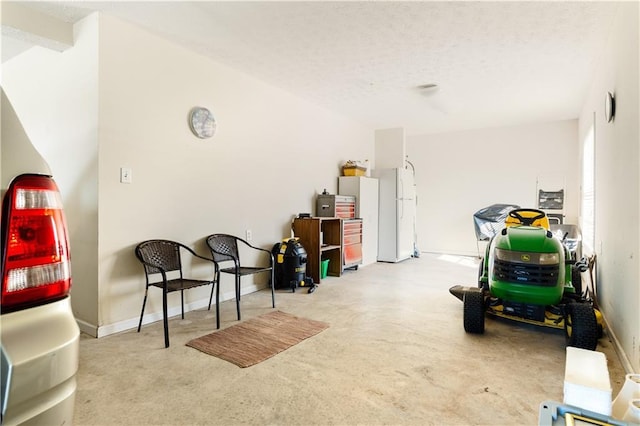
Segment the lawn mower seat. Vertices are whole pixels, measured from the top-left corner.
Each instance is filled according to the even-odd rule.
[[[517,209],[510,211],[505,220],[505,227],[516,226],[527,226],[540,227],[549,230],[550,228],[549,220],[545,212],[535,209]]]

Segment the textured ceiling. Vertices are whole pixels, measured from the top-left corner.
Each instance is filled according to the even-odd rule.
[[[48,2],[26,3],[32,7],[72,23],[96,9],[114,15],[323,106],[349,115],[376,128],[404,127],[409,135],[570,119],[578,116],[617,7],[615,2],[333,2]],[[439,84],[437,90],[420,90],[416,87],[429,83]]]

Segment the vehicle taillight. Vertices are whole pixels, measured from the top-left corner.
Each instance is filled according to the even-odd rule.
[[[3,200],[2,249],[2,278],[1,307],[3,312],[45,303],[64,297],[68,294],[71,284],[71,276],[67,230],[60,194],[56,185],[51,177],[39,175],[21,175],[12,182]]]

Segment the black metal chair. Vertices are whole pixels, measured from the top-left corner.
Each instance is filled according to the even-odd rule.
[[[237,316],[238,320],[241,320],[240,307],[240,300],[241,296],[240,285],[241,277],[243,276],[266,272],[270,272],[270,283],[272,299],[272,307],[275,308],[274,277],[274,259],[272,253],[268,250],[257,247],[238,237],[226,234],[214,234],[206,237],[206,243],[212,252],[213,258],[216,264],[216,281],[218,285],[216,293],[216,314],[217,328],[220,328],[219,309],[220,272],[234,275],[235,279],[235,285]],[[241,242],[249,248],[258,251],[265,252],[268,256],[269,262],[269,266],[244,266],[240,261],[240,254],[238,242]],[[220,264],[231,261],[234,265],[220,269]]]
[[[184,318],[184,290],[205,285],[212,285],[209,307],[210,310],[216,279],[215,271],[217,267],[214,260],[198,255],[190,248],[178,242],[166,240],[149,240],[139,244],[135,249],[136,256],[143,265],[146,278],[146,285],[138,331],[140,333],[149,287],[157,287],[163,290],[163,312],[165,347],[169,347],[167,304],[167,294],[172,292],[181,291],[182,320]],[[198,258],[214,263],[214,276],[212,280],[208,280],[185,278],[183,274],[181,259],[181,249]]]

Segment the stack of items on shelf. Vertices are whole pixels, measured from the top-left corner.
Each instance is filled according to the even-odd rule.
[[[368,176],[369,172],[369,168],[368,159],[363,162],[351,160],[349,160],[342,166],[342,172],[343,176]]]
[[[341,219],[341,242],[343,253],[343,258],[342,269],[351,268],[357,269],[358,265],[362,264],[362,218],[356,218],[356,197],[351,195],[336,195],[323,193],[317,196],[317,215],[320,217],[333,217]]]

